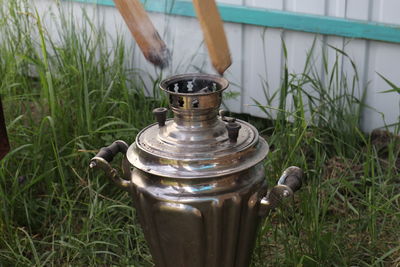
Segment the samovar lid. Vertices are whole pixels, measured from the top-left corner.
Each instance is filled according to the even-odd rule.
[[[161,112],[165,114],[166,110],[157,108],[158,122],[145,128],[137,135],[135,143],[130,146],[127,152],[127,158],[134,167],[151,174],[167,177],[182,178],[208,178],[232,174],[250,168],[264,159],[268,152],[268,146],[265,140],[258,135],[258,131],[249,123],[217,114],[222,101],[222,93],[229,85],[227,80],[218,76],[203,74],[185,74],[171,77],[161,82],[160,86],[169,96],[170,107],[174,114],[174,118],[163,121]]]

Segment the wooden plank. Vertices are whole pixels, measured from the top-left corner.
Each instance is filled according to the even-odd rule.
[[[153,64],[162,68],[168,65],[170,54],[165,44],[158,33],[145,10],[139,0],[114,0],[116,6],[140,48],[147,60]]]
[[[206,45],[208,49],[212,64],[217,71],[222,75],[227,68],[231,65],[231,60],[230,53],[222,21],[220,16],[218,10],[217,6],[214,0],[193,0],[194,7],[202,29]]]
[[[0,97],[0,160],[10,151],[10,147],[8,138],[6,126],[4,117],[2,103]]]
[[[218,6],[223,20],[229,22],[239,23],[269,27],[286,29],[327,35],[331,35],[354,38],[368,39],[387,42],[400,43],[400,25],[375,22],[370,22],[325,16],[304,14],[300,13],[243,6],[220,4]],[[172,8],[166,9],[166,1],[152,0],[146,0],[146,9],[151,12],[158,12],[191,17],[195,16],[192,3],[188,1],[175,0]],[[95,3],[109,6],[113,5],[112,0],[65,0],[86,3]]]

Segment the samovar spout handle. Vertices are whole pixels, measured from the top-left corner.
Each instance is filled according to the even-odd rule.
[[[118,153],[126,154],[128,146],[125,142],[121,140],[117,140],[110,145],[106,147],[101,148],[94,158],[92,158],[89,165],[90,168],[98,168],[102,169],[109,178],[119,187],[124,190],[128,191],[130,187],[130,181],[124,179],[120,177],[117,170],[111,167],[111,165],[109,164]]]
[[[273,187],[271,191],[268,192],[266,196],[262,198],[260,202],[260,206],[259,215],[264,216],[268,215],[271,211],[277,207],[283,199],[293,196],[294,192],[295,192],[301,188],[303,179],[303,172],[300,168],[295,166],[291,166],[285,170],[278,181],[277,185]]]

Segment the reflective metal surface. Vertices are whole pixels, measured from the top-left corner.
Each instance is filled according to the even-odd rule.
[[[123,141],[117,141],[108,147],[104,148],[91,160],[90,167],[101,167],[114,183],[131,194],[143,230],[156,266],[161,267],[244,267],[249,265],[258,225],[261,218],[269,213],[279,203],[280,199],[292,195],[301,185],[301,170],[291,167],[281,178],[279,184],[267,193],[263,161],[268,152],[268,146],[265,140],[259,137],[257,130],[246,122],[227,117],[218,111],[222,97],[222,92],[229,85],[226,80],[217,76],[198,74],[186,74],[172,77],[162,82],[160,86],[169,96],[171,109],[175,118],[167,120],[165,107],[153,110],[157,122],[144,129],[137,135],[136,142],[128,147]],[[125,154],[123,165],[123,178],[108,164],[118,152]]]
[[[236,120],[235,123],[240,126],[237,138],[234,143],[230,140],[227,127],[228,123],[217,117],[222,98],[221,93],[229,85],[225,79],[215,76],[200,74],[192,75],[178,75],[161,82],[161,88],[169,95],[171,108],[174,114],[174,118],[166,121],[164,127],[157,124],[150,125],[138,134],[135,143],[128,148],[127,157],[133,166],[148,173],[167,177],[193,178],[222,176],[247,169],[263,160],[268,152],[268,146],[264,139],[260,138],[256,129],[244,121]]]
[[[256,235],[257,225],[261,217],[258,214],[259,199],[266,193],[263,165],[259,164],[243,172],[217,178],[185,179],[150,176],[146,173],[137,169],[132,172],[132,195],[146,239],[149,245],[156,266],[181,267],[191,266],[195,267],[248,266]]]

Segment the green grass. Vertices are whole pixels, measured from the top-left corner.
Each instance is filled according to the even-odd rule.
[[[282,84],[275,94],[267,95],[267,102],[272,103],[275,96],[280,101],[276,119],[266,127],[265,132],[273,149],[266,163],[266,167],[276,178],[282,169],[292,164],[303,167],[308,180],[306,185],[296,196],[291,206],[282,209],[265,222],[255,255],[260,264],[254,266],[264,266],[262,259],[272,258],[271,266],[398,266],[400,262],[400,236],[392,233],[399,232],[400,213],[399,138],[385,131],[375,131],[369,136],[362,133],[359,127],[362,109],[366,108],[363,103],[364,91],[359,84],[355,65],[345,52],[329,46],[329,53],[336,54],[336,60],[330,63],[323,57],[323,80],[311,60],[316,49],[313,45],[306,61],[303,74],[289,74],[285,65]],[[353,67],[354,76],[350,77],[340,71],[339,56],[343,56]],[[271,108],[261,106],[267,116],[271,116]],[[294,105],[289,106],[289,98]],[[394,132],[399,133],[395,127]]]
[[[88,171],[88,162],[98,149],[120,138],[132,144],[138,131],[153,121],[151,111],[154,107],[167,105],[161,96],[148,98],[144,92],[154,90],[161,77],[153,77],[154,88],[145,88],[140,78],[146,74],[132,67],[131,54],[121,38],[112,43],[104,30],[93,25],[87,15],[82,26],[75,24],[71,12],[62,12],[61,24],[57,24],[58,39],[49,35],[36,11],[25,1],[0,1],[0,87],[12,150],[0,163],[0,266],[152,266],[152,262],[128,195],[114,186],[99,172]],[[253,266],[396,266],[400,264],[400,213],[399,138],[384,132],[377,132],[370,137],[359,130],[360,113],[363,106],[363,88],[359,88],[357,76],[349,77],[342,73],[337,59],[333,64],[324,59],[323,79],[312,65],[312,48],[302,74],[290,74],[285,67],[281,87],[273,95],[265,94],[270,104],[276,99],[279,104],[276,120],[248,119],[254,122],[273,148],[265,163],[269,183],[273,186],[283,169],[295,164],[305,170],[307,182],[294,198],[271,215],[262,225],[253,258]],[[328,47],[328,52],[340,57],[343,51]],[[267,116],[272,116],[272,107],[260,106]]]

